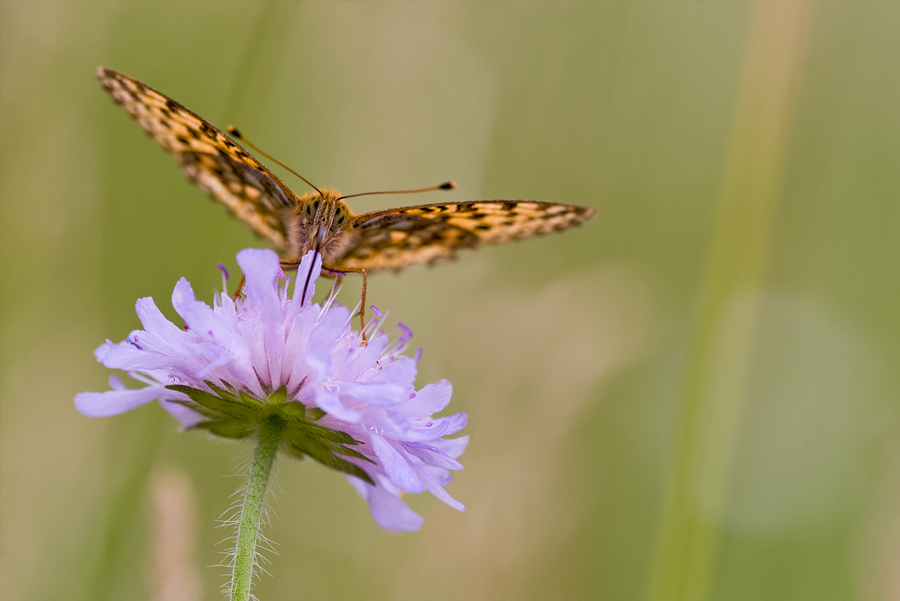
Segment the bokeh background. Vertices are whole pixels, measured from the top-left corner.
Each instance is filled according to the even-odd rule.
[[[107,389],[107,374],[91,353],[106,337],[118,342],[138,326],[133,302],[149,294],[174,319],[168,298],[182,275],[208,300],[221,284],[217,261],[235,268],[234,253],[261,241],[185,181],[173,162],[102,93],[93,76],[98,65],[119,69],[160,89],[220,127],[230,124],[317,184],[348,193],[459,182],[458,190],[418,197],[376,197],[353,200],[355,212],[443,199],[538,198],[596,206],[595,220],[567,234],[487,249],[446,266],[371,277],[369,299],[411,327],[424,351],[418,383],[448,378],[455,384],[452,409],[468,412],[472,440],[450,492],[468,507],[460,514],[429,497],[408,499],[427,521],[417,534],[382,533],[344,478],[310,462],[279,461],[267,530],[275,548],[255,591],[261,599],[346,599],[887,600],[900,598],[900,171],[900,3],[876,0],[481,2],[112,2],[0,1],[0,125],[2,129],[2,344],[0,580],[6,600],[219,600],[228,530],[216,526],[231,508],[252,448],[182,431],[155,403],[114,418],[91,420],[73,410],[76,392]],[[341,298],[353,305],[359,282],[349,278]],[[304,184],[276,169],[300,193]]]

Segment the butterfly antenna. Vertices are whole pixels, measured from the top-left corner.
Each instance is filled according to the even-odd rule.
[[[248,140],[233,126],[228,126],[226,129],[229,134],[247,144],[253,150],[287,170],[299,178],[322,195],[323,195],[322,191],[305,178],[292,169],[268,154],[256,146]]]
[[[449,181],[436,186],[418,189],[386,191],[378,191],[342,196],[337,200],[342,200],[350,198],[369,195],[390,194],[400,194],[417,193],[441,190],[448,190],[456,188],[456,183],[452,181]]]

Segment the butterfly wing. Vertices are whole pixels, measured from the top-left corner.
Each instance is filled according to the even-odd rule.
[[[297,198],[283,182],[256,159],[218,129],[182,105],[143,83],[113,70],[100,68],[97,79],[118,105],[123,107],[142,128],[167,150],[174,154],[186,175],[208,194],[223,204],[239,218],[283,252],[287,249],[286,222],[298,202]]]
[[[363,268],[367,270],[400,269],[413,264],[423,263],[431,264],[453,259],[459,249],[474,249],[483,245],[500,243],[564,230],[581,223],[593,216],[595,211],[589,207],[552,202],[509,200],[485,200],[456,203],[439,203],[383,210],[355,216],[352,223],[353,235],[347,251],[335,262],[337,267]]]

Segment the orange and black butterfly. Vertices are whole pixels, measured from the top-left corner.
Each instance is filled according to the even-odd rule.
[[[273,244],[286,266],[296,266],[303,255],[313,248],[321,253],[324,269],[338,273],[370,271],[390,269],[398,270],[414,264],[432,264],[453,259],[459,249],[468,249],[565,230],[594,216],[594,209],[577,205],[529,200],[485,200],[437,203],[388,209],[353,215],[339,191],[323,188],[298,197],[272,172],[227,135],[179,103],[143,83],[111,69],[98,68],[98,79],[106,91],[164,148],[174,154],[184,173],[209,195],[226,206],[236,216]],[[453,188],[452,182],[436,188]]]

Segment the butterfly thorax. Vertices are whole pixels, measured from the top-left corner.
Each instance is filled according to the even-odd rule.
[[[301,258],[310,250],[317,250],[322,256],[324,264],[332,264],[344,254],[352,238],[352,214],[338,191],[323,187],[321,196],[318,192],[311,192],[301,197],[289,225],[289,258],[296,259]]]

